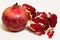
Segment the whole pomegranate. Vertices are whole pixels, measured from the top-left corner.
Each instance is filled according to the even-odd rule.
[[[3,23],[4,24],[6,29],[10,31],[16,32],[21,30],[25,28],[28,20],[28,14],[23,7],[22,7],[16,3],[17,4],[13,4],[15,5],[9,7],[5,9],[2,15],[2,19]]]

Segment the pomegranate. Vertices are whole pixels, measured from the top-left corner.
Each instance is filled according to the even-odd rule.
[[[2,15],[2,19],[3,23],[4,24],[6,29],[13,32],[17,32],[25,28],[28,20],[28,14],[25,10],[24,8],[19,5],[18,4],[17,2],[15,5],[14,3],[14,5],[9,7],[5,9]]]

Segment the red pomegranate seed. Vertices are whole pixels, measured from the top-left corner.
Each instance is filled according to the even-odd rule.
[[[45,27],[40,24],[36,23],[37,24],[31,24],[30,27],[32,30],[38,34],[45,34],[43,27]]]
[[[41,15],[39,16],[45,19],[47,19],[47,14],[44,12],[37,12],[37,15]]]
[[[57,23],[57,15],[55,14],[51,14],[49,19],[50,23],[51,28],[52,27],[55,27]]]
[[[54,31],[53,30],[49,30],[47,34],[49,38],[53,38],[52,37],[54,33]]]

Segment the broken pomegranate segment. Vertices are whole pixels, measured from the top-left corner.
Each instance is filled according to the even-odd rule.
[[[49,19],[50,25],[51,27],[55,27],[57,23],[57,15],[55,14],[51,14],[50,12],[50,16]]]
[[[50,17],[50,25],[51,27],[55,27],[57,22],[57,16],[54,14],[53,13]]]
[[[32,18],[32,21],[36,23],[41,23],[45,25],[44,29],[47,30],[49,27],[49,21],[47,19],[43,19],[38,17],[34,18]]]
[[[53,30],[49,30],[47,34],[49,38],[52,38],[53,34],[54,36],[54,31]]]
[[[35,24],[30,24],[30,27],[29,28],[35,32],[37,34],[45,34],[45,32],[49,27],[49,21],[46,19],[41,18],[39,17],[35,17],[37,18],[32,18],[31,22],[32,20],[34,23]]]
[[[30,5],[26,4],[23,4],[22,7],[23,7],[29,11],[31,12],[31,13],[36,11],[36,9]]]
[[[36,23],[37,24],[31,24],[29,28],[31,28],[31,30],[38,34],[44,34],[45,33],[44,30],[43,26],[44,28],[44,26],[40,24]]]
[[[26,4],[23,4],[22,6],[26,11],[28,14],[29,12],[30,18],[34,18],[36,15],[36,9],[30,5]]]

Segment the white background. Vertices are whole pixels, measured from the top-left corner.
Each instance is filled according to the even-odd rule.
[[[0,40],[60,40],[60,0],[0,0]],[[43,35],[41,36],[35,35],[32,33],[31,33],[28,31],[26,29],[20,32],[14,33],[5,31],[2,27],[3,25],[2,24],[1,17],[4,10],[5,9],[9,6],[10,6],[16,3],[16,2],[20,5],[24,4],[25,3],[29,4],[36,8],[38,12],[39,11],[45,11],[46,13],[49,12],[55,13],[58,17],[58,22],[56,26],[54,35],[52,39],[50,39],[46,36],[48,35]]]

